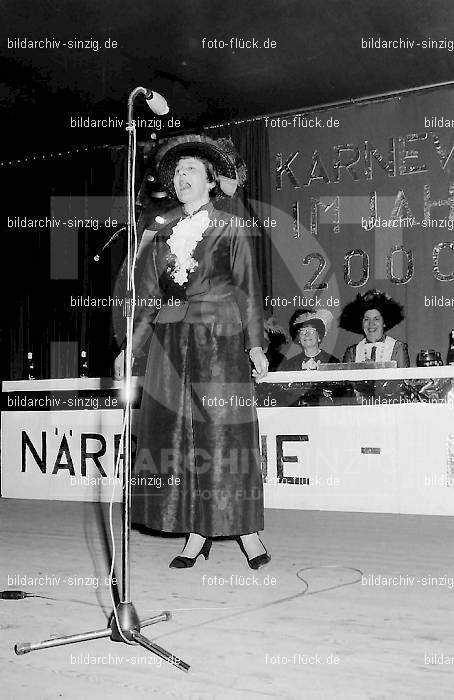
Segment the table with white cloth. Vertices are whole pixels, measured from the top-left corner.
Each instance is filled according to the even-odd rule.
[[[448,515],[454,514],[454,366],[420,368],[364,369],[269,373],[265,380],[255,385],[266,508],[278,508]],[[8,498],[91,501],[108,501],[112,495],[115,501],[121,500],[122,490],[121,469],[122,385],[108,378],[8,381],[2,383],[1,430],[1,496]],[[134,377],[133,433],[140,404],[141,378]],[[119,454],[120,476],[115,476],[115,463]]]

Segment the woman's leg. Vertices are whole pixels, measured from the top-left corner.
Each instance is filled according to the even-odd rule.
[[[204,544],[206,538],[205,537],[195,533],[189,533],[189,536],[185,546],[182,552],[181,551],[181,556],[192,558],[196,557],[200,552]]]
[[[245,551],[250,560],[266,552],[266,548],[261,541],[257,532],[240,536],[240,537],[242,543]]]

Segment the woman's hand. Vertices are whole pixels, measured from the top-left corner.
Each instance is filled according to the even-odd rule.
[[[123,349],[119,354],[114,361],[114,380],[120,380],[124,378],[125,353]]]
[[[266,356],[261,347],[254,347],[249,350],[249,355],[252,362],[255,368],[252,372],[252,376],[258,381],[262,379],[267,375],[268,371],[268,360]]]

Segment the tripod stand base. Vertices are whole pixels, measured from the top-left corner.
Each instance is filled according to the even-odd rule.
[[[16,644],[14,648],[16,655],[23,655],[32,651],[108,637],[114,642],[122,642],[133,645],[138,644],[159,656],[169,663],[184,671],[188,671],[190,666],[186,663],[163,648],[147,639],[140,631],[142,627],[166,621],[171,618],[171,612],[165,611],[153,617],[140,621],[132,603],[120,602],[116,609],[116,615],[112,614],[107,628],[69,636],[54,638],[35,643],[24,642]],[[118,618],[120,627],[118,627],[116,617]]]
[[[112,641],[120,642],[125,641],[125,637],[132,644],[132,632],[140,632],[140,621],[136,611],[132,603],[119,603],[116,610],[116,615],[112,612],[109,622],[112,633],[111,636]],[[117,620],[118,619],[119,626],[118,627]]]

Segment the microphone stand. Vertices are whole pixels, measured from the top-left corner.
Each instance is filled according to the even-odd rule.
[[[147,99],[152,93],[144,87],[137,87],[130,94],[128,100],[128,165],[127,169],[128,221],[127,231],[128,241],[127,290],[126,294],[125,313],[127,323],[126,338],[124,383],[125,391],[125,403],[123,411],[123,418],[125,426],[123,445],[124,458],[123,463],[122,539],[121,600],[113,611],[107,628],[73,635],[50,639],[37,643],[24,642],[15,645],[14,650],[17,655],[22,655],[36,650],[107,637],[116,642],[123,642],[131,645],[138,644],[183,671],[188,671],[190,666],[182,660],[151,641],[141,633],[140,628],[171,619],[171,614],[167,611],[141,621],[130,598],[130,546],[131,470],[131,418],[132,346],[133,316],[133,279],[136,251],[133,247],[133,236],[135,236],[135,203],[134,199],[135,147],[136,139],[135,124],[132,120],[134,101],[139,94],[144,94]],[[132,248],[135,253],[131,259]]]

